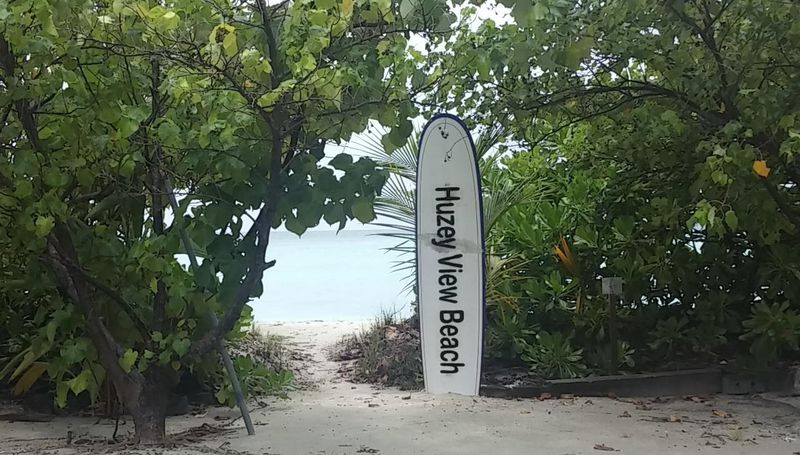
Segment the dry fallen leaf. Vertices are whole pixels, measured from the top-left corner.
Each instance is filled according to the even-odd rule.
[[[546,392],[539,395],[538,399],[541,401],[552,399],[552,394]]]
[[[723,410],[714,410],[712,411],[715,416],[722,418],[730,418],[731,416],[731,414]]]
[[[631,416],[631,414],[627,411],[625,411],[618,417],[623,418],[630,418]]]
[[[696,403],[702,403],[706,401],[706,399],[702,397],[698,396],[688,396],[684,398],[687,400]]]
[[[766,178],[770,174],[770,169],[767,165],[765,160],[756,160],[753,164],[753,168],[754,172],[760,176]]]
[[[616,451],[618,450],[608,446],[607,446],[604,444],[595,444],[594,446],[594,450],[603,451]]]

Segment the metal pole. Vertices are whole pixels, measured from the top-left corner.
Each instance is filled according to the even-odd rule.
[[[242,415],[247,431],[249,436],[255,435],[254,428],[250,416],[235,369],[229,354],[224,345],[222,340],[218,340],[217,348],[232,385],[238,406]],[[181,239],[189,259],[192,269],[196,272],[199,267],[198,261],[185,229],[181,226],[177,224]],[[179,206],[170,180],[167,175],[162,173],[165,189],[168,194],[170,201],[170,205],[176,217],[178,216]],[[209,311],[208,317],[213,329],[219,325],[218,318],[213,311]]]

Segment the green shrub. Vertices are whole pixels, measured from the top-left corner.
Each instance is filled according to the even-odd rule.
[[[571,338],[559,333],[550,333],[543,331],[536,335],[536,341],[522,357],[529,364],[532,369],[548,378],[573,378],[582,376],[588,371],[584,362],[582,349],[574,349],[571,343]]]
[[[800,317],[790,306],[788,302],[771,305],[761,302],[753,307],[752,314],[750,318],[743,322],[746,332],[742,335],[742,339],[751,341],[750,352],[760,365],[766,365],[780,358],[784,354],[798,352],[798,336],[800,332]]]

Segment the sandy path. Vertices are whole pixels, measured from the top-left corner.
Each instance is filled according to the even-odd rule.
[[[331,348],[344,337],[357,332],[368,325],[369,321],[347,321],[327,322],[312,321],[308,322],[267,324],[259,324],[256,329],[263,333],[268,333],[284,337],[289,345],[305,353],[310,358],[303,366],[318,389],[325,389],[329,383],[343,381],[336,374],[339,367],[337,363],[329,360],[329,353]]]
[[[359,329],[360,323],[311,323],[265,326],[266,331],[289,337],[310,355],[309,366],[318,385],[317,389],[294,393],[289,400],[269,400],[266,407],[254,409],[252,413],[258,435],[248,438],[234,409],[211,409],[205,415],[170,418],[167,428],[172,434],[194,429],[189,438],[179,438],[183,443],[174,449],[136,452],[141,453],[189,454],[212,453],[231,455],[251,454],[276,455],[353,455],[361,453],[459,455],[547,454],[560,455],[599,454],[613,451],[635,455],[674,454],[740,454],[791,455],[800,451],[800,445],[795,438],[799,413],[795,407],[739,397],[717,397],[701,403],[679,399],[663,403],[632,403],[607,399],[513,400],[451,396],[430,396],[423,393],[405,393],[392,389],[378,390],[366,385],[351,384],[336,376],[337,365],[327,359],[323,351],[345,334]],[[49,424],[0,423],[1,455],[15,453],[84,453],[88,446],[65,449],[63,436],[68,430],[85,441],[93,435],[107,437],[113,430],[113,422],[95,423],[95,419],[59,419]],[[721,417],[714,414],[715,409],[731,414]],[[121,430],[126,433],[132,429],[128,422]],[[202,435],[209,428],[213,435]]]

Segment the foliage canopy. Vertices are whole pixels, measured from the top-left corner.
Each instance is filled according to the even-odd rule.
[[[56,384],[59,405],[69,394],[88,390],[94,398],[108,376],[128,409],[133,413],[139,440],[157,441],[164,437],[164,395],[179,377],[239,325],[248,300],[262,294],[262,273],[274,263],[265,260],[271,230],[282,225],[299,235],[322,220],[343,228],[348,220],[372,221],[374,199],[387,177],[371,160],[339,155],[323,166],[325,143],[345,140],[375,117],[391,129],[392,141],[405,141],[415,109],[408,96],[408,82],[421,56],[404,52],[408,32],[430,33],[434,42],[453,17],[435,0],[399,12],[389,0],[296,1],[268,5],[265,0],[95,1],[19,0],[0,2],[0,248],[0,294],[27,313],[21,323],[29,329],[25,347],[15,346],[17,370],[44,374],[38,359],[48,358],[47,374]],[[198,270],[188,270],[175,258],[185,252],[181,237],[183,230],[203,261]],[[179,209],[169,209],[172,186],[178,190]],[[209,312],[218,313],[220,325],[209,325]]]

